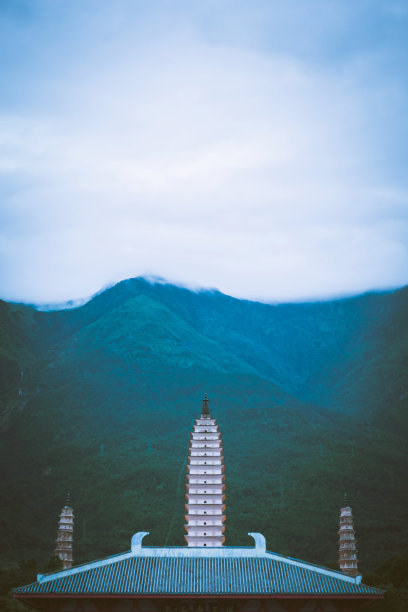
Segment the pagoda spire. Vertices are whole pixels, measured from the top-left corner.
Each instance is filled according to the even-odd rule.
[[[202,409],[201,418],[212,418],[210,417],[209,404],[209,398],[208,400],[207,395],[205,392],[202,402]]]
[[[73,509],[71,506],[70,493],[67,493],[66,504],[62,509],[60,515],[58,526],[55,554],[61,559],[64,569],[72,567],[73,561],[73,526],[74,518]]]
[[[201,417],[196,419],[190,437],[187,472],[186,495],[186,533],[185,538],[187,546],[194,547],[200,546],[217,547],[222,546],[224,542],[225,501],[224,466],[222,439],[216,419],[211,418],[209,410],[209,400],[205,394],[202,404]]]
[[[339,539],[339,565],[342,572],[351,576],[356,576],[359,574],[358,569],[358,561],[355,535],[353,523],[352,509],[349,503],[346,492],[344,496],[343,506],[340,510]]]

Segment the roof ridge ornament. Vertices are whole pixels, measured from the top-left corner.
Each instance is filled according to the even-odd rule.
[[[260,533],[256,532],[249,532],[248,535],[254,539],[256,552],[264,554],[266,551],[266,540],[264,536]]]
[[[134,553],[141,551],[142,547],[142,542],[143,538],[150,534],[148,533],[150,532],[138,532],[133,535],[133,536],[131,540],[131,552]]]

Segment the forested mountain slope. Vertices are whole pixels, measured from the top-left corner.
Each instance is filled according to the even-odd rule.
[[[269,305],[235,299],[214,291],[194,291],[138,278],[125,281],[99,294],[82,307],[43,313],[29,306],[0,303],[0,376],[2,495],[6,501],[0,512],[4,562],[32,556],[45,560],[53,550],[58,514],[67,490],[71,490],[75,511],[75,555],[77,562],[127,549],[133,531],[149,530],[151,544],[182,544],[185,464],[191,420],[199,413],[202,394],[207,391],[223,432],[227,486],[227,544],[247,544],[247,531],[263,531],[270,549],[324,564],[336,562],[338,509],[345,489],[353,502],[362,568],[373,569],[388,557],[402,552],[407,534],[406,502],[408,498],[406,445],[408,388],[408,289],[320,303]]]

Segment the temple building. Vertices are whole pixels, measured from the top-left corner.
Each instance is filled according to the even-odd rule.
[[[186,495],[186,533],[185,537],[188,546],[208,546],[215,547],[222,546],[225,540],[224,534],[225,506],[224,461],[221,434],[216,420],[210,416],[209,401],[205,394],[202,404],[202,412],[200,418],[196,419],[190,439],[187,474]]]
[[[339,564],[341,571],[351,576],[358,576],[358,564],[356,543],[355,534],[353,523],[352,509],[348,502],[346,493],[344,496],[344,504],[340,511],[339,532]]]
[[[73,563],[73,529],[74,517],[73,510],[70,503],[70,495],[68,492],[66,503],[61,511],[58,525],[58,529],[55,552],[55,555],[61,559],[64,569],[72,567]]]
[[[255,545],[244,547],[224,546],[224,531],[225,509],[223,454],[221,436],[215,419],[210,416],[208,400],[205,396],[200,417],[196,419],[190,439],[187,477],[186,532],[187,547],[158,547],[144,546],[143,541],[149,532],[139,532],[132,536],[130,550],[120,554],[36,577],[36,582],[13,590],[14,597],[36,609],[48,612],[177,612],[239,612],[281,612],[289,610],[307,612],[353,612],[383,598],[384,591],[363,584],[361,575],[350,575],[268,551],[263,534],[249,532]]]

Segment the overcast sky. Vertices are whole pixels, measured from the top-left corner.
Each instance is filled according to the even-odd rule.
[[[402,0],[4,0],[0,1],[0,298],[22,301],[55,302],[88,296],[106,285],[135,275],[152,274],[188,284],[216,287],[233,296],[275,301],[323,298],[403,285],[408,282],[408,2]]]

